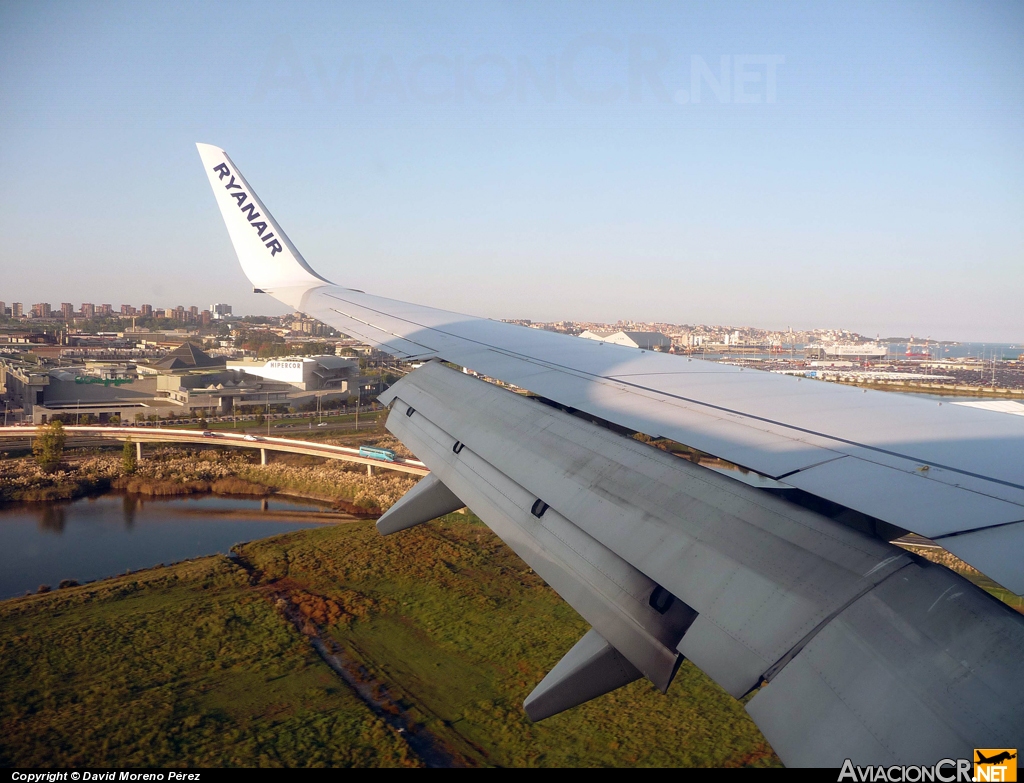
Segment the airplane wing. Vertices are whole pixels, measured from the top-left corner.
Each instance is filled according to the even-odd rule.
[[[223,150],[200,143],[199,153],[243,269],[255,288],[397,358],[427,361],[380,397],[392,407],[387,426],[433,471],[377,523],[389,535],[467,504],[593,626],[526,700],[527,713],[539,720],[643,676],[665,691],[684,655],[738,699],[754,693],[746,708],[786,764],[839,766],[847,756],[860,763],[929,763],[978,747],[1011,746],[1024,727],[1024,618],[949,570],[929,564],[887,542],[909,530],[931,539],[1012,591],[1024,595],[1024,417],[767,373],[587,340],[412,304],[332,284],[309,267]],[[737,466],[728,476],[641,443],[631,433],[671,439]],[[458,365],[530,396],[453,371],[441,362]]]

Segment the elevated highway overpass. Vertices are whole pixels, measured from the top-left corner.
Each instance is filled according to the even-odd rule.
[[[368,475],[377,468],[423,476],[430,472],[419,460],[398,458],[393,462],[360,456],[358,449],[303,440],[215,431],[111,426],[64,426],[68,446],[101,445],[112,441],[121,442],[129,439],[136,444],[138,458],[143,456],[142,446],[146,443],[172,443],[261,450],[261,464],[266,464],[267,452],[272,451],[301,454],[367,465]],[[0,445],[29,447],[39,428],[25,426],[0,427]]]

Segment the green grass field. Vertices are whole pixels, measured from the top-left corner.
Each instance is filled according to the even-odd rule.
[[[400,735],[379,720],[316,654],[308,641],[275,606],[273,595],[285,595],[316,622],[322,635],[333,640],[442,744],[474,764],[508,766],[606,765],[763,766],[780,763],[740,705],[686,662],[665,696],[643,680],[539,724],[528,722],[520,707],[524,697],[586,629],[585,623],[472,515],[455,515],[384,539],[368,521],[297,532],[242,545],[240,566],[227,558],[213,557],[0,604],[0,765],[398,765],[419,763]]]
[[[0,766],[243,766],[408,765],[417,763],[400,740],[324,666],[306,640],[276,613],[271,603],[250,587],[246,573],[224,557],[213,557],[0,604]]]

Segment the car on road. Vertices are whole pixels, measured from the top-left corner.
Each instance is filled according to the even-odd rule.
[[[326,427],[330,425],[326,422],[322,422],[315,425],[318,427]]]
[[[246,434],[243,439],[247,441],[256,441],[260,440],[259,438],[250,434]]]
[[[202,437],[214,437],[214,433],[213,432],[208,430],[204,430],[202,433]]]

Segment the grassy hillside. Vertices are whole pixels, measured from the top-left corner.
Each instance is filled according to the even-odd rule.
[[[681,668],[666,697],[642,681],[536,725],[527,721],[520,706],[527,693],[586,630],[584,622],[472,516],[452,515],[442,521],[382,539],[368,521],[298,532],[243,545],[238,562],[214,557],[0,604],[0,764],[404,765],[421,763],[389,714],[401,713],[464,763],[490,765],[773,765],[779,762],[740,705],[687,663]],[[375,714],[315,652],[309,638],[331,647],[383,706]]]
[[[642,680],[576,709],[534,725],[525,716],[520,705],[532,688],[587,629],[587,624],[483,526],[470,517],[455,515],[384,539],[367,523],[292,534],[246,545],[241,552],[263,582],[277,581],[334,600],[351,611],[328,627],[336,641],[419,709],[427,726],[456,746],[460,741],[477,749],[483,763],[502,765],[761,765],[779,762],[740,705],[694,667],[685,662],[666,696]]]

